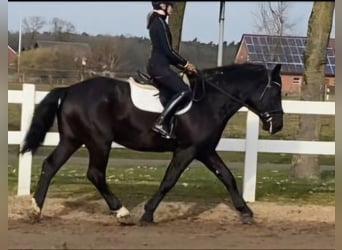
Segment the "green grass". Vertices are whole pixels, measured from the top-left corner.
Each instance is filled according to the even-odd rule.
[[[335,176],[334,171],[324,171],[320,181],[311,181],[295,180],[288,177],[289,170],[275,166],[265,168],[261,166],[258,170],[257,181],[256,200],[263,201],[281,202],[299,204],[335,204]],[[166,169],[165,164],[156,166],[148,165],[132,165],[109,167],[107,171],[107,180],[114,193],[128,206],[133,206],[151,197],[157,189]],[[224,201],[230,203],[231,199],[223,184],[210,172],[200,164],[195,164],[187,169],[180,178],[176,185],[166,197],[164,201],[183,201],[196,202],[200,204],[212,204]],[[91,194],[91,199],[102,199],[95,188],[86,178],[86,164],[77,164],[70,162],[60,170],[52,181],[47,197],[73,197],[77,198],[80,194]],[[15,195],[17,187],[17,168],[15,164],[10,164],[8,170],[8,187],[10,195]],[[32,191],[35,190],[40,170],[40,162],[35,161],[32,170]],[[237,181],[240,191],[242,186],[243,170],[239,166],[231,169]]]
[[[171,159],[173,153],[167,152],[163,153],[149,152],[144,152],[136,151],[125,148],[113,148],[110,154],[110,158],[121,159],[146,159],[167,160]],[[258,163],[289,164],[290,166],[292,159],[292,154],[272,153],[258,153]],[[221,151],[219,153],[222,158],[225,162],[244,162],[245,152],[231,152]],[[335,157],[331,156],[319,155],[320,165],[326,165],[335,166]],[[44,147],[39,148],[37,152],[37,156],[47,156],[56,147]],[[80,148],[72,157],[88,157],[88,151],[84,148]],[[9,145],[8,148],[8,153],[13,156],[18,154],[19,146]]]

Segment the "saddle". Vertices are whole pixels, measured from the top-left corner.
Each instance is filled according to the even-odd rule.
[[[164,109],[164,107],[169,99],[170,95],[166,90],[162,89],[159,90],[156,86],[157,84],[153,78],[147,74],[142,72],[138,70],[137,72],[140,79],[139,80],[131,76],[127,80],[130,86],[131,93],[131,97],[132,101],[136,108],[145,111],[156,113],[161,113]],[[175,115],[180,115],[185,113],[192,107],[192,102],[176,112]],[[190,84],[186,74],[182,74],[183,80],[186,84]]]

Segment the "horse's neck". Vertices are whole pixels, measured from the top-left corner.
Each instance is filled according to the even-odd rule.
[[[242,105],[238,103],[221,93],[217,90],[212,88],[208,89],[205,97],[202,104],[202,109],[205,109],[205,113],[211,116],[215,116],[219,117],[224,121],[226,121],[239,110]]]

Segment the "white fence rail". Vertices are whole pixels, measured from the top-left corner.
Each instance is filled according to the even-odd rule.
[[[256,115],[245,108],[241,108],[238,112],[248,112],[247,117],[246,139],[236,139],[222,138],[217,146],[217,150],[222,151],[232,151],[245,152],[244,172],[243,183],[243,196],[245,200],[251,202],[255,201],[257,162],[258,152],[279,153],[292,153],[307,154],[330,155],[335,155],[335,141],[307,141],[285,140],[259,140],[259,119]],[[21,121],[21,127],[20,131],[8,131],[8,145],[21,145],[30,124],[35,105],[41,101],[48,92],[35,91],[35,85],[31,84],[23,84],[23,90],[8,90],[8,103],[22,104]],[[284,112],[296,114],[335,115],[335,102],[320,102],[298,101],[291,101],[287,100],[283,102]],[[18,195],[26,195],[30,194],[31,177],[32,157],[32,153],[27,153],[19,156],[18,177]],[[42,145],[51,146],[57,145],[59,138],[59,134],[55,132],[48,132]],[[113,143],[112,147],[124,147],[118,144]]]

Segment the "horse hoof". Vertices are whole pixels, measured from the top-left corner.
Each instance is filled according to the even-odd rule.
[[[128,216],[117,218],[117,221],[121,224],[119,225],[126,226],[131,226],[136,224],[132,217],[128,215]]]
[[[34,198],[31,199],[32,204],[32,208],[31,208],[32,210],[28,213],[28,217],[29,217],[32,223],[36,223],[40,221],[41,210],[38,206]]]
[[[144,213],[142,217],[141,216],[139,225],[142,226],[148,226],[156,224],[154,222],[153,215],[152,215],[149,213]]]
[[[252,216],[249,214],[242,214],[241,216],[242,224],[248,224],[250,225],[254,223],[254,221],[253,216]]]
[[[154,221],[150,221],[140,220],[140,221],[139,225],[144,227],[148,226],[151,226],[156,225]]]
[[[29,217],[31,223],[36,223],[40,222],[41,216],[40,218],[40,213],[39,213],[36,211],[30,211],[32,212],[28,213],[28,217]]]
[[[116,215],[116,217],[118,221],[121,225],[133,225],[135,224],[131,215],[130,214],[129,210],[126,207],[122,206],[119,210],[115,211]]]

